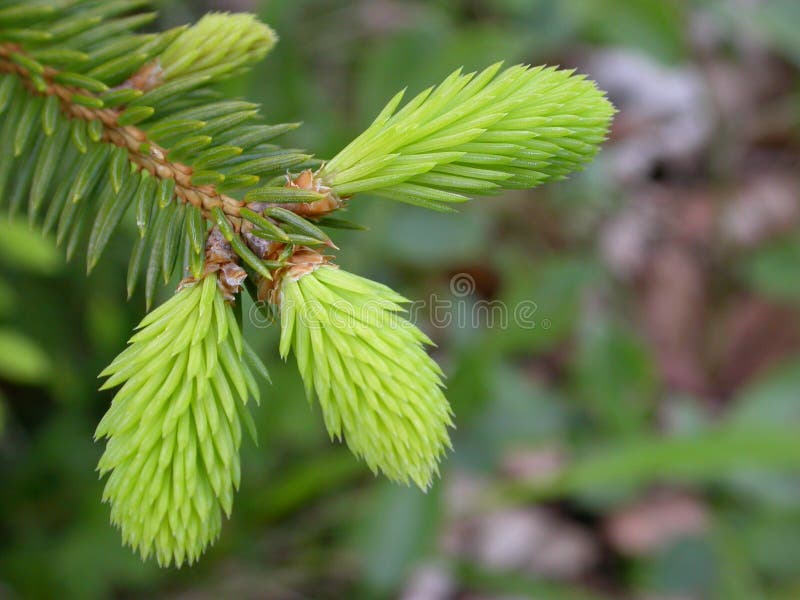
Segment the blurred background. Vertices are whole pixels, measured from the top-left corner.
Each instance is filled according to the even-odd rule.
[[[795,0],[287,0],[190,2],[161,2],[160,28],[192,21],[209,9],[253,10],[278,31],[282,42],[251,74],[228,85],[228,92],[261,102],[270,121],[305,121],[286,142],[328,158],[360,131],[399,88],[420,91],[461,65],[478,69],[498,60],[575,67],[599,82],[620,110],[605,150],[586,172],[545,188],[471,202],[455,215],[441,215],[364,196],[352,202],[348,217],[370,227],[367,232],[335,232],[339,262],[348,269],[386,283],[425,306],[449,305],[450,320],[421,310],[416,321],[436,341],[458,427],[441,479],[427,495],[376,479],[342,447],[327,440],[318,408],[307,404],[295,368],[278,360],[275,328],[250,327],[246,335],[268,364],[274,381],[256,415],[260,446],[244,441],[242,486],[220,539],[195,567],[163,571],[123,548],[109,518],[94,468],[102,449],[91,436],[112,395],[97,392],[96,374],[119,352],[144,309],[141,295],[125,304],[125,272],[134,229],[119,234],[100,267],[87,280],[81,256],[65,267],[62,251],[18,220],[0,219],[0,598],[181,598],[475,600],[792,600],[800,598],[800,35],[800,4]],[[506,306],[509,318],[492,317],[494,306]]]

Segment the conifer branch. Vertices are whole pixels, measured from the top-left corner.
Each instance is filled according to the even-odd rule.
[[[0,112],[25,93],[34,97],[30,107],[37,108],[37,99],[43,99],[42,130],[46,137],[54,135],[60,116],[64,118],[73,144],[86,160],[77,161],[83,183],[67,195],[75,203],[98,186],[104,169],[109,168],[113,193],[120,193],[126,179],[137,174],[142,181],[128,191],[140,197],[141,210],[136,213],[143,239],[147,230],[148,205],[141,197],[159,189],[159,208],[169,208],[171,200],[196,208],[209,225],[217,223],[213,210],[220,207],[231,229],[239,236],[242,221],[238,213],[247,202],[226,193],[225,189],[249,188],[265,177],[275,177],[283,169],[308,162],[310,155],[294,150],[283,150],[266,142],[296,126],[291,124],[273,126],[257,125],[257,106],[246,102],[210,102],[216,98],[202,87],[236,73],[250,63],[262,58],[275,42],[275,33],[249,16],[211,14],[191,28],[179,27],[158,36],[138,36],[143,42],[131,61],[126,55],[90,68],[87,73],[61,70],[38,59],[58,56],[46,50],[29,50],[17,42],[0,40],[0,73],[10,75],[2,81],[7,102],[0,102]],[[45,221],[45,230],[59,222],[59,241],[67,240],[68,257],[75,251],[84,227],[73,227],[74,219],[91,218],[90,210],[76,211],[71,202],[53,203],[53,211]],[[107,230],[95,237],[104,243],[90,243],[87,267],[92,269],[124,212],[109,199]],[[134,249],[129,277],[129,294],[133,291],[139,270],[145,266],[139,252],[161,246],[173,248],[175,244],[148,237]],[[14,156],[22,155],[22,139],[35,132],[36,110],[26,110],[14,135]],[[43,196],[57,167],[54,160],[40,162],[51,170],[38,175],[39,189],[28,213],[34,221]],[[154,220],[151,225],[161,225],[159,232],[181,230],[176,221],[196,222],[188,210],[170,210],[172,222]],[[100,30],[94,28],[103,7],[98,6],[86,16],[75,14],[75,29],[85,28],[76,37]],[[55,37],[49,30],[18,37],[43,43]],[[148,267],[147,302],[151,302],[156,280]],[[186,138],[174,144],[168,143],[186,132],[216,134]],[[115,32],[121,24],[139,23],[130,17],[107,25]],[[172,261],[163,260],[164,280],[168,280]],[[281,203],[280,186],[274,194],[259,193]],[[125,2],[117,10],[137,8],[138,2]],[[55,143],[34,146],[35,151],[45,146],[54,155]],[[120,152],[103,152],[101,145],[115,146]],[[244,243],[233,245],[249,258]],[[78,62],[101,62],[85,55]],[[110,49],[120,52],[119,43],[111,42]],[[199,266],[186,265],[196,276]],[[91,76],[101,74],[106,81]],[[128,73],[121,82],[120,72]],[[195,243],[194,256],[200,254]]]
[[[462,74],[459,68],[438,86],[426,89],[398,110],[405,91],[396,94],[376,118],[369,128],[321,168],[318,177],[340,195],[347,196],[361,192],[369,192],[392,199],[447,211],[449,204],[466,201],[469,196],[495,194],[505,189],[530,188],[550,180],[558,180],[575,171],[591,160],[606,137],[614,109],[592,82],[567,71],[551,68],[517,65],[501,71],[502,63],[497,63],[478,73]]]
[[[245,405],[250,395],[259,402],[259,390],[253,372],[266,371],[243,340],[233,312],[216,291],[216,275],[209,275],[198,283],[190,284],[142,320],[127,349],[100,375],[108,378],[102,389],[122,386],[94,434],[109,440],[98,466],[101,475],[110,474],[102,498],[112,504],[111,519],[122,530],[123,540],[146,558],[154,552],[160,565],[193,563],[220,532],[222,511],[230,517],[234,490],[239,487],[241,473],[238,452],[242,435],[242,420],[255,440],[255,429]],[[247,363],[256,360],[253,370]]]
[[[100,139],[127,151],[128,160],[141,169],[147,170],[152,176],[160,180],[174,179],[174,194],[182,202],[191,204],[202,211],[204,218],[209,219],[210,209],[219,206],[238,225],[239,210],[245,203],[218,192],[213,185],[196,186],[192,182],[192,168],[182,163],[169,160],[167,150],[150,139],[144,131],[133,125],[120,125],[120,117],[126,108],[102,108],[102,99],[96,92],[103,89],[98,85],[94,85],[94,91],[76,86],[58,83],[60,72],[46,65],[38,75],[45,84],[33,82],[31,71],[23,65],[27,56],[22,49],[11,44],[0,44],[0,72],[17,75],[31,93],[55,98],[62,113],[69,118],[82,120],[88,123],[97,122],[101,128]],[[152,70],[151,65],[147,65],[133,76],[122,88],[141,92],[154,87],[152,82],[143,81],[142,73]],[[15,62],[10,59],[11,55],[15,57]]]
[[[425,491],[430,486],[445,449],[451,447],[447,428],[453,426],[451,410],[443,394],[442,371],[424,350],[424,346],[433,344],[418,328],[402,317],[402,305],[410,302],[385,286],[339,269],[312,250],[295,254],[273,293],[273,302],[280,307],[281,321],[280,353],[285,359],[293,349],[309,397],[315,392],[321,406],[326,427],[332,439],[345,440],[355,455],[363,458],[373,472],[381,471],[391,479],[405,483],[412,481]]]
[[[588,163],[607,134],[613,108],[593,83],[562,70],[517,66],[501,71],[499,63],[478,74],[454,74],[401,107],[402,92],[393,98],[368,129],[326,163],[302,150],[279,147],[273,141],[299,124],[264,124],[256,104],[222,97],[213,84],[243,71],[267,54],[277,37],[251,15],[210,14],[194,25],[152,35],[134,32],[154,18],[145,0],[5,0],[0,3],[0,198],[13,214],[26,205],[29,219],[65,245],[68,259],[85,243],[88,270],[94,268],[125,215],[134,216],[138,233],[126,277],[129,296],[143,276],[148,310],[159,282],[168,283],[182,264],[178,293],[144,317],[126,349],[104,370],[105,388],[119,388],[95,435],[108,441],[98,469],[107,478],[104,496],[126,543],[163,565],[193,563],[220,532],[222,512],[229,516],[240,475],[238,454],[242,424],[256,435],[245,403],[260,394],[256,376],[269,381],[267,370],[246,344],[232,308],[245,285],[264,310],[280,313],[282,357],[294,354],[308,394],[318,397],[329,436],[342,441],[374,471],[427,490],[448,447],[452,413],[442,391],[443,373],[425,351],[431,340],[402,316],[405,299],[388,288],[339,269],[324,251],[338,248],[327,230],[360,226],[332,216],[362,191],[443,211],[467,198],[559,179]]]

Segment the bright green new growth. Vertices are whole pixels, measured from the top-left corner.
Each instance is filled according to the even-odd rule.
[[[335,246],[326,229],[355,228],[334,213],[361,191],[441,210],[468,197],[557,180],[589,161],[606,135],[613,108],[592,83],[563,70],[517,66],[501,71],[499,63],[476,75],[457,72],[398,109],[403,93],[397,94],[367,130],[326,164],[303,150],[277,146],[275,138],[297,127],[298,123],[267,124],[254,103],[226,98],[214,84],[247,69],[274,46],[276,35],[251,15],[210,14],[191,27],[179,27],[160,33],[136,32],[156,17],[145,0],[0,0],[0,201],[12,215],[25,210],[31,224],[53,232],[69,258],[85,247],[87,270],[94,268],[126,219],[136,232],[126,280],[129,297],[142,278],[148,310],[159,285],[185,277],[181,291],[143,319],[128,348],[103,372],[107,388],[121,386],[95,435],[109,439],[98,470],[108,476],[104,496],[126,543],[163,565],[195,561],[220,530],[222,511],[229,515],[239,478],[240,419],[255,433],[244,402],[259,391],[252,372],[269,379],[264,367],[247,347],[229,301],[240,303],[243,279],[259,302],[263,291],[277,292],[281,313],[281,355],[293,350],[308,392],[318,395],[327,429],[370,466],[393,480],[429,487],[450,441],[451,412],[442,392],[442,373],[424,349],[431,342],[400,314],[405,299],[385,287],[335,268],[318,248]]]
[[[298,278],[285,277],[280,291],[281,331],[280,351],[284,359],[292,348],[308,394],[315,390],[321,406],[326,427],[331,437],[344,440],[355,455],[363,458],[373,472],[381,471],[393,480],[406,483],[412,481],[427,490],[438,470],[438,463],[450,443],[447,427],[453,426],[450,408],[442,392],[442,371],[424,350],[424,345],[432,343],[421,331],[399,314],[408,301],[385,286],[330,266],[321,266],[314,271]]]
[[[447,210],[447,203],[466,201],[468,196],[498,193],[504,189],[533,187],[547,181],[560,179],[591,161],[607,134],[614,108],[593,82],[556,68],[514,66],[500,72],[501,62],[480,72],[463,75],[458,69],[436,87],[423,91],[398,111],[404,92],[398,93],[380,113],[371,126],[321,169],[319,176],[341,196],[367,191],[396,200]]]
[[[255,436],[252,420],[245,406],[249,394],[259,401],[259,390],[248,363],[264,374],[265,369],[246,346],[231,307],[224,302],[218,290],[215,274],[183,289],[143,319],[128,346],[101,374],[108,379],[102,389],[122,386],[96,430],[95,438],[109,438],[98,468],[101,476],[110,473],[102,499],[111,503],[111,521],[120,528],[124,541],[146,558],[153,552],[161,565],[193,563],[219,534],[222,510],[230,517],[234,491],[240,483],[239,451],[242,419]]]
[[[194,26],[186,30],[164,51],[159,60],[165,80],[172,80],[180,76],[201,74],[210,76],[217,76],[224,73],[235,74],[238,70],[261,60],[276,43],[277,37],[272,29],[259,21],[251,14],[210,13],[206,15]]]

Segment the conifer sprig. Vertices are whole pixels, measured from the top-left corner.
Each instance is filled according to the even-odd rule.
[[[547,181],[559,179],[590,161],[605,138],[614,109],[592,82],[569,71],[541,67],[513,66],[502,71],[499,62],[479,73],[462,74],[459,68],[439,85],[423,91],[398,110],[404,95],[402,90],[387,104],[368,129],[322,167],[318,177],[342,197],[368,191],[381,196],[434,208],[446,209],[448,203],[466,201],[469,196],[495,194],[505,189],[533,187]]]
[[[295,263],[282,277],[276,300],[280,307],[281,321],[280,353],[285,358],[293,350],[308,396],[317,395],[327,430],[333,439],[344,440],[355,455],[363,458],[373,472],[381,471],[391,479],[404,483],[413,482],[424,490],[430,486],[443,454],[450,444],[447,428],[453,426],[450,407],[443,394],[442,371],[423,348],[432,343],[420,330],[402,316],[407,300],[387,287],[334,267],[306,252],[293,259]]]
[[[16,3],[2,14],[25,29],[6,29],[6,22],[0,20],[0,116],[4,116],[0,148],[7,159],[0,163],[0,204],[7,201],[12,214],[27,206],[30,221],[57,231],[57,241],[66,244],[68,258],[88,241],[87,268],[92,270],[125,214],[135,211],[140,237],[131,256],[127,290],[132,294],[141,275],[145,275],[147,305],[151,304],[159,280],[169,281],[180,262],[184,273],[197,275],[202,265],[202,243],[188,241],[189,232],[206,232],[213,207],[221,207],[232,228],[239,230],[239,209],[246,203],[230,195],[281,175],[288,168],[313,165],[307,152],[276,147],[273,140],[298,124],[265,125],[254,103],[225,100],[209,86],[238,72],[265,55],[277,40],[273,32],[250,15],[210,14],[193,27],[180,27],[157,35],[131,33],[132,29],[153,17],[152,13],[124,16],[147,3],[137,0],[119,0],[113,3],[79,0],[61,5]],[[73,59],[66,70],[57,58],[65,54]]]
[[[224,13],[208,13],[195,26],[183,31],[178,39],[161,54],[159,62],[165,81],[171,81],[183,76],[192,75],[196,77],[214,77],[234,75],[246,66],[260,61],[271,49],[277,41],[277,36],[270,28],[256,19],[253,15],[244,13],[231,15]]]
[[[259,402],[259,390],[253,371],[266,374],[266,370],[245,343],[231,307],[225,303],[217,286],[217,276],[213,273],[197,283],[189,284],[142,320],[126,349],[100,375],[108,378],[102,389],[121,387],[96,430],[95,437],[109,439],[98,466],[101,476],[109,474],[102,499],[111,503],[111,520],[120,528],[124,541],[146,558],[154,553],[160,565],[193,563],[220,532],[222,513],[230,517],[234,491],[240,484],[239,450],[242,434],[242,421],[254,437],[255,427],[245,405],[250,396]]]
[[[104,494],[123,539],[145,557],[155,555],[161,565],[193,563],[220,531],[222,513],[229,515],[240,476],[239,455],[242,423],[256,435],[245,402],[258,394],[257,376],[268,381],[267,371],[246,344],[232,308],[246,283],[254,298],[276,304],[281,316],[280,354],[294,353],[308,393],[318,396],[329,435],[344,442],[374,471],[427,490],[450,443],[451,412],[442,391],[443,373],[425,351],[430,340],[402,315],[405,299],[384,286],[338,269],[320,250],[337,247],[327,229],[360,227],[334,215],[354,193],[367,192],[440,210],[470,197],[557,180],[589,161],[606,135],[613,108],[591,82],[566,71],[497,64],[476,75],[457,72],[400,108],[403,93],[396,95],[368,129],[326,164],[301,149],[280,147],[274,140],[299,124],[265,124],[255,103],[223,97],[214,84],[248,69],[274,46],[276,35],[250,15],[209,14],[193,26],[143,34],[135,31],[155,18],[147,0],[0,0],[0,202],[12,214],[26,209],[30,223],[54,234],[69,258],[85,247],[87,270],[92,270],[126,218],[137,228],[126,280],[130,296],[143,278],[148,311],[158,286],[183,275],[177,294],[145,317],[125,350],[106,368],[104,389],[120,386],[95,435],[108,441],[97,469],[108,477]]]

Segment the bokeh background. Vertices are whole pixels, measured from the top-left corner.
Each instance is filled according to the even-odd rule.
[[[246,335],[268,363],[274,382],[256,415],[259,447],[244,440],[242,486],[220,540],[195,567],[164,571],[133,556],[110,526],[94,468],[101,451],[91,435],[112,396],[97,392],[96,374],[118,353],[144,309],[142,296],[125,303],[124,274],[134,229],[119,234],[101,266],[87,280],[81,256],[65,267],[61,250],[19,220],[0,219],[0,598],[198,598],[470,600],[743,600],[800,598],[800,34],[800,4],[795,0],[288,0],[191,2],[163,1],[159,28],[192,21],[208,9],[253,10],[281,34],[280,46],[248,76],[228,84],[228,92],[260,101],[271,121],[305,121],[287,142],[328,158],[360,131],[388,98],[404,85],[417,92],[462,65],[476,69],[497,61],[560,64],[587,73],[605,87],[620,111],[605,149],[590,169],[562,184],[469,203],[456,215],[441,215],[364,196],[353,201],[348,216],[370,230],[335,234],[342,266],[389,284],[412,299],[451,303],[453,319],[432,324],[423,310],[418,322],[437,343],[458,425],[440,480],[427,495],[376,479],[341,446],[328,442],[318,409],[307,404],[295,368],[278,360],[275,329],[250,327]],[[524,324],[489,322],[488,302],[536,307]],[[458,310],[482,318],[458,320]]]

